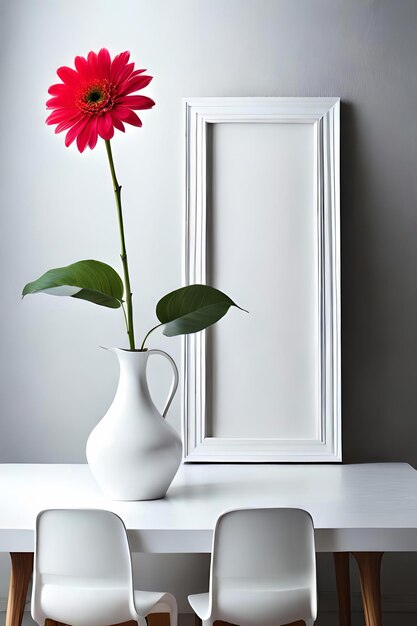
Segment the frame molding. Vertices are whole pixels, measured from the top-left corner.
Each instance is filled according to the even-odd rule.
[[[315,144],[314,166],[316,173],[316,193],[319,299],[319,394],[320,422],[316,438],[287,440],[280,438],[261,439],[221,438],[207,436],[206,394],[206,331],[184,337],[182,353],[182,402],[184,462],[329,462],[341,461],[341,383],[340,358],[340,200],[340,125],[340,98],[284,98],[278,97],[256,98],[193,98],[185,100],[186,170],[184,253],[184,284],[207,283],[207,169],[209,153],[208,125],[222,123],[279,123],[310,124],[314,126]]]

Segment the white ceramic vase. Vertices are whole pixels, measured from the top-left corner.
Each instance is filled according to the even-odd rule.
[[[174,361],[168,354],[159,350],[134,351],[118,349],[112,349],[119,359],[120,373],[118,387],[113,401],[106,414],[93,430],[88,438],[86,452],[89,465],[93,475],[106,497],[115,500],[146,500],[163,498],[176,473],[182,459],[182,445],[180,437],[176,430],[164,419],[174,396],[178,385],[178,371]],[[168,359],[172,366],[174,375],[170,393],[162,417],[151,399],[147,382],[146,372],[148,359],[153,354],[161,355]]]

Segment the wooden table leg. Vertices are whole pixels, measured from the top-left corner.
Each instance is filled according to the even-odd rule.
[[[362,597],[365,621],[366,626],[381,626],[382,622],[380,579],[381,561],[383,556],[383,552],[354,552],[353,554],[359,566]]]
[[[10,553],[11,561],[11,569],[6,619],[6,626],[21,626],[22,619],[26,601],[28,586],[33,570],[33,553]]]
[[[351,612],[350,589],[349,553],[345,552],[334,552],[334,558],[337,590],[339,609],[339,622],[340,626],[351,626]]]

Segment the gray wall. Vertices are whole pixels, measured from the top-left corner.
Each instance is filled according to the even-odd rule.
[[[120,345],[124,335],[119,313],[98,309],[83,303],[40,297],[20,301],[20,287],[47,269],[83,258],[98,258],[118,265],[113,201],[102,146],[85,156],[64,147],[62,138],[43,125],[46,90],[59,64],[71,64],[73,57],[106,44],[113,52],[129,48],[139,65],[144,64],[156,78],[147,91],[158,103],[154,111],[143,114],[144,129],[133,129],[113,142],[125,198],[131,264],[136,279],[137,320],[143,332],[154,323],[153,308],[158,298],[181,282],[181,226],[183,202],[183,144],[181,96],[340,96],[342,100],[342,356],[344,461],[351,462],[404,460],[417,467],[417,323],[416,239],[417,231],[417,75],[416,0],[135,0],[3,0],[0,7],[1,100],[1,252],[3,297],[1,335],[2,357],[0,461],[83,462],[86,436],[107,408],[114,390],[116,366],[97,345]],[[417,608],[415,592],[417,560],[413,555],[387,556],[383,584],[385,593],[397,599],[396,610],[402,610],[408,598],[412,610]],[[169,351],[179,362],[180,342],[157,337],[153,343]],[[324,590],[333,588],[329,561],[325,561],[321,577]],[[173,407],[171,421],[179,427],[179,403]],[[162,397],[165,381],[153,384],[156,397]]]

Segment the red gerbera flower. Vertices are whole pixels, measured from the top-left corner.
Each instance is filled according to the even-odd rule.
[[[129,95],[147,86],[153,77],[142,74],[147,70],[134,70],[134,63],[129,63],[130,53],[126,51],[119,54],[112,60],[107,49],[103,48],[97,53],[89,52],[86,58],[79,56],[75,58],[75,70],[65,66],[59,68],[56,73],[63,82],[51,86],[47,91],[53,97],[46,102],[47,109],[54,109],[45,122],[50,125],[57,124],[55,133],[68,130],[65,141],[67,148],[76,138],[79,151],[83,152],[87,145],[93,150],[99,136],[106,140],[113,138],[114,128],[125,132],[124,122],[139,127],[143,124],[134,111],[152,108],[155,104],[153,100],[143,95]]]

